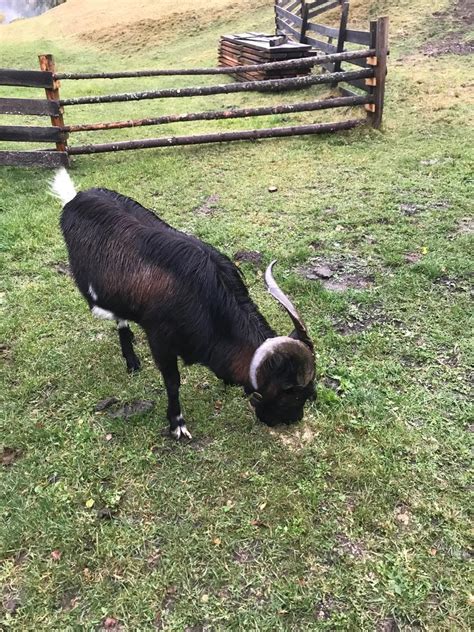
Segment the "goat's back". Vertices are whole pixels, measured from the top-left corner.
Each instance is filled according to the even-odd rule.
[[[174,229],[149,210],[127,197],[106,189],[90,189],[79,193],[63,207],[61,226],[69,253],[71,268],[79,289],[90,303],[90,285],[98,298],[98,305],[122,318],[136,321],[144,326],[160,324],[164,332],[186,344],[186,348],[199,354],[220,334],[237,338],[263,326],[268,327],[249,296],[238,269],[228,258],[206,243]]]

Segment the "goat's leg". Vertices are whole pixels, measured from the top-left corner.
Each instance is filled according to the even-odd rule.
[[[157,343],[149,338],[151,351],[156,364],[163,376],[168,398],[167,416],[170,426],[170,434],[178,441],[181,437],[192,438],[191,433],[186,429],[186,424],[181,412],[181,408],[179,399],[180,375],[178,370],[177,357],[165,349],[159,347]]]
[[[122,354],[126,362],[127,370],[130,373],[138,372],[141,367],[140,361],[135,353],[133,345],[134,335],[128,324],[128,322],[124,320],[118,320],[118,331],[121,349]]]

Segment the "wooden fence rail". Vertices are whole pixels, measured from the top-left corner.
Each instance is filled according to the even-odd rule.
[[[375,55],[375,49],[349,51],[326,55],[324,59],[315,56],[304,58],[271,62],[260,64],[244,65],[229,67],[210,67],[186,69],[165,69],[134,71],[91,73],[56,73],[52,76],[57,80],[80,80],[103,79],[115,79],[162,76],[230,75],[251,71],[257,68],[267,70],[293,69],[303,67],[311,67],[334,61],[349,61],[368,58]]]
[[[69,125],[64,126],[63,131],[68,132],[102,131],[112,129],[118,129],[203,120],[219,120],[270,115],[286,114],[315,111],[343,107],[351,107],[373,103],[373,99],[368,95],[363,96],[343,97],[335,97],[313,102],[306,102],[249,108],[225,110],[219,110],[169,115],[164,115],[159,117],[100,123]]]
[[[374,77],[374,69],[367,68],[362,70],[301,77],[284,79],[276,79],[260,81],[251,81],[239,83],[223,84],[212,86],[206,86],[162,89],[161,90],[74,98],[59,100],[59,106],[68,106],[124,102],[131,101],[180,97],[178,98],[257,91],[278,91],[290,89],[305,88],[309,86]]]

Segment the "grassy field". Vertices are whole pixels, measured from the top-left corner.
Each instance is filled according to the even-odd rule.
[[[472,244],[472,136],[469,129],[469,58],[452,54],[424,56],[421,48],[445,41],[448,28],[463,42],[469,35],[443,3],[420,0],[395,7],[384,131],[366,129],[333,136],[103,155],[77,159],[70,172],[79,188],[99,185],[118,190],[155,209],[166,221],[211,243],[232,257],[237,251],[259,251],[264,265],[277,257],[276,276],[303,313],[317,347],[318,397],[299,426],[273,431],[256,422],[238,388],[225,388],[203,367],[183,368],[182,403],[194,441],[181,445],[165,437],[165,392],[141,333],[136,330],[143,371],[135,377],[126,374],[113,326],[93,319],[65,271],[66,253],[58,227],[59,205],[47,193],[50,172],[4,168],[0,171],[1,335],[0,506],[0,628],[7,630],[156,630],[198,632],[228,630],[468,631],[473,600],[468,584],[470,455],[469,362],[472,357],[469,248]],[[271,10],[259,9],[230,22],[220,22],[162,48],[152,47],[125,60],[128,67],[213,65],[219,33],[272,28]],[[123,67],[120,50],[95,52],[76,43],[39,41],[1,44],[2,66],[35,67],[37,52],[54,52],[61,70]],[[276,97],[231,96],[175,103],[159,102],[71,110],[67,122],[144,116],[154,113],[266,102]],[[264,290],[261,268],[242,262],[249,288],[267,318],[282,334],[290,331],[288,319]],[[154,411],[126,419],[93,410],[100,400],[115,396],[121,404],[139,399],[154,400]],[[345,113],[181,126],[189,131],[334,119]],[[336,272],[328,282],[307,279],[307,272],[326,264]],[[131,82],[97,82],[96,92],[129,91]],[[64,82],[63,96],[86,94],[88,86]],[[139,137],[169,134],[175,127],[141,129]],[[183,85],[183,81],[144,79],[139,86]],[[2,88],[1,95],[25,96],[34,92]],[[381,0],[372,4],[373,14],[391,7]],[[77,142],[113,136],[84,134]],[[112,138],[138,136],[127,130]]]

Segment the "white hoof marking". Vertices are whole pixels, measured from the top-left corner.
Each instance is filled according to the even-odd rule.
[[[184,426],[180,426],[182,435],[189,439],[192,439],[192,437],[191,433],[187,430],[186,425],[182,425]]]

